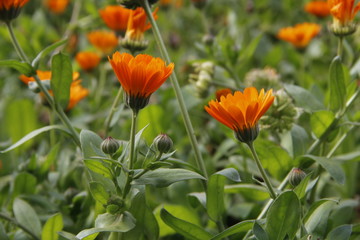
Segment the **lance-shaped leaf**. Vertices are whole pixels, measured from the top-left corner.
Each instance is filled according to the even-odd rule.
[[[17,60],[1,60],[0,63],[0,67],[5,66],[3,67],[8,67],[12,68],[16,70],[22,74],[27,75],[25,76],[30,76],[36,73],[35,69],[29,64],[24,62],[21,62]]]
[[[344,68],[341,62],[341,58],[338,56],[333,59],[333,60],[330,66],[329,84],[330,88],[330,108],[333,110],[337,110],[342,109],[345,105],[346,98],[346,94],[345,75]]]
[[[59,238],[58,232],[62,230],[63,226],[63,219],[61,214],[59,212],[48,219],[45,224],[42,233],[42,239],[51,240],[58,240]]]
[[[55,102],[59,104],[61,107],[66,108],[68,104],[70,96],[70,87],[73,80],[72,73],[73,75],[72,68],[70,57],[66,55],[61,53],[59,53],[53,57],[52,61],[52,65],[51,88],[54,96]]]

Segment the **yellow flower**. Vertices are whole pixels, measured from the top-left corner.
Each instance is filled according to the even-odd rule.
[[[115,34],[116,33],[112,32],[99,30],[97,31],[93,31],[87,34],[88,39],[92,45],[93,45],[105,54],[107,54],[113,51],[113,50],[118,44],[118,39]]]
[[[0,3],[0,20],[6,22],[10,22],[11,20],[16,18],[19,14],[22,8],[29,0],[1,0]]]
[[[354,0],[328,0],[328,5],[330,9],[330,13],[332,14],[333,18],[333,23],[331,27],[331,30],[335,33],[333,34],[344,36],[342,35],[347,35],[352,33],[356,30],[356,26],[353,22],[353,20],[357,12],[359,11],[360,7],[360,2],[358,2],[354,7]]]
[[[135,57],[127,53],[123,53],[115,52],[109,60],[116,75],[124,90],[126,97],[126,102],[129,107],[134,110],[137,111],[145,107],[148,103],[150,97],[166,80],[171,74],[175,65],[171,62],[167,67],[163,60],[159,58],[155,58],[146,54],[140,54]]]
[[[86,71],[90,71],[96,67],[99,63],[101,59],[99,55],[95,53],[91,52],[87,52],[83,51],[85,52],[78,52],[75,57],[76,60],[82,69]]]
[[[108,27],[115,31],[126,31],[128,23],[129,18],[132,11],[128,9],[121,6],[115,5],[117,6],[108,6],[103,9],[99,10],[100,15]]]
[[[45,4],[48,9],[52,12],[56,14],[60,14],[64,12],[66,9],[69,3],[69,0],[46,0]]]
[[[313,23],[300,23],[302,24],[298,24],[293,27],[288,27],[280,29],[280,30],[277,35],[278,38],[286,41],[292,43],[295,47],[299,48],[303,48],[307,46],[312,39],[313,38],[320,32],[321,28],[321,26],[317,24]]]
[[[305,10],[305,11],[318,17],[325,17],[329,15],[330,14],[330,10],[327,2],[325,1],[311,1],[306,4],[304,8]]]
[[[230,93],[225,96],[221,96],[220,100],[211,100],[207,106],[205,106],[205,110],[214,118],[234,131],[236,138],[242,142],[251,142],[256,139],[258,132],[258,122],[261,117],[270,107],[274,101],[274,97],[272,94],[272,90],[265,92],[263,88],[259,93],[255,87],[244,88],[244,92],[236,91],[232,94]]]

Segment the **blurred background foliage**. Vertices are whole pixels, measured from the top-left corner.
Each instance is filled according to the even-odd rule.
[[[221,88],[242,89],[249,84],[244,80],[251,77],[248,72],[270,68],[279,79],[280,87],[276,89],[277,85],[267,86],[278,90],[284,87],[294,100],[295,113],[288,129],[283,124],[274,132],[265,120],[263,127],[270,131],[263,130],[255,144],[261,160],[277,186],[293,167],[299,167],[298,156],[305,154],[310,145],[323,132],[331,113],[318,113],[319,109],[326,112],[330,96],[328,91],[329,65],[336,54],[337,40],[327,28],[331,18],[317,18],[304,11],[305,1],[279,0],[209,0],[203,9],[195,8],[190,1],[183,0],[180,7],[174,3],[169,5],[155,4],[160,8],[157,20],[176,69],[191,118],[209,174],[227,167],[233,167],[239,171],[242,179],[242,185],[237,187],[227,186],[225,199],[227,216],[226,223],[229,226],[245,219],[256,219],[267,196],[251,177],[258,172],[247,148],[237,143],[230,131],[209,117],[203,109],[208,101],[215,98],[215,91]],[[32,206],[42,223],[54,213],[60,212],[63,217],[65,231],[75,233],[92,226],[95,216],[104,209],[96,205],[89,192],[81,154],[69,137],[56,131],[40,135],[13,151],[0,155],[0,205],[3,212],[11,212],[15,199],[20,196]],[[66,113],[77,129],[90,129],[105,138],[104,124],[112,103],[118,91],[119,84],[108,63],[107,56],[103,56],[99,67],[90,72],[82,71],[74,57],[77,52],[86,50],[97,51],[87,40],[86,34],[92,30],[108,29],[99,16],[98,10],[117,1],[87,1],[73,0],[63,13],[55,14],[48,10],[40,0],[30,0],[18,18],[13,23],[16,36],[27,55],[32,59],[45,47],[63,38],[65,32],[71,33],[63,51],[73,59],[73,69],[80,72],[81,83],[90,90],[90,95]],[[9,68],[0,68],[0,146],[3,150],[33,130],[46,125],[60,123],[48,107],[43,105],[39,97],[28,89],[19,79],[19,73]],[[309,197],[309,203],[322,198],[331,197],[341,201],[332,209],[329,219],[330,229],[340,225],[358,222],[359,172],[358,168],[360,135],[358,131],[351,131],[336,153],[345,185],[333,180],[333,175],[323,171],[314,195]],[[168,134],[174,142],[177,158],[195,165],[194,158],[171,85],[169,81],[152,96],[150,105],[141,112],[139,118],[139,130],[149,124],[143,134],[143,145],[150,145],[153,139],[161,132]],[[159,221],[161,239],[184,239],[161,221],[159,216],[161,207],[186,220],[213,230],[215,225],[206,218],[204,207],[187,194],[201,191],[200,183],[193,180],[174,184],[167,188],[158,189],[147,187],[147,201]],[[322,25],[321,33],[305,48],[300,50],[276,37],[278,29],[303,22],[314,22]],[[355,90],[360,68],[358,63],[360,43],[358,33],[346,38],[343,61],[350,72],[349,81]],[[116,112],[108,136],[128,141],[131,118],[131,112],[122,104]],[[189,76],[196,73],[194,65],[209,62],[213,68],[210,82],[203,86],[195,87]],[[0,24],[0,59],[18,59],[5,26]],[[344,125],[317,151],[319,155],[330,150],[350,126]],[[5,227],[11,233],[13,239],[28,239],[27,235],[9,223],[0,221],[0,237]],[[150,43],[144,53],[161,57],[150,30],[145,35]],[[360,105],[358,99],[344,121],[357,122],[360,117]],[[41,60],[39,70],[50,70],[50,55]],[[74,7],[80,7],[78,20],[69,25]],[[322,171],[308,164],[304,166],[308,173]],[[98,87],[101,74],[105,80],[104,88]],[[127,51],[118,46],[118,51]],[[302,89],[294,89],[295,84]]]

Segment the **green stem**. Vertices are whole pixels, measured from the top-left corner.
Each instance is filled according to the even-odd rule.
[[[78,134],[73,127],[70,122],[70,121],[64,112],[61,106],[59,106],[55,103],[53,98],[49,93],[47,89],[45,88],[40,79],[37,75],[34,75],[34,78],[40,89],[43,92],[46,99],[51,107],[57,114],[63,123],[70,131],[76,144],[80,147],[80,139]],[[6,23],[11,39],[15,49],[19,56],[21,60],[29,64],[31,64],[18,42],[15,35],[14,35],[11,23]]]
[[[20,45],[17,40],[16,36],[15,36],[11,22],[6,22],[6,25],[11,38],[11,40],[16,51],[18,55],[22,61],[30,63],[26,55],[22,49]]]
[[[127,178],[126,183],[124,188],[123,197],[124,201],[126,197],[130,190],[130,184],[133,178],[133,172],[132,172],[134,164],[135,158],[134,160],[135,154],[135,144],[136,124],[137,116],[138,112],[135,110],[133,110],[131,127],[130,136],[130,144],[129,163],[128,168],[130,172],[128,173],[127,174]]]
[[[0,213],[0,218],[2,218],[14,224],[32,237],[32,238],[36,240],[40,240],[41,239],[37,236],[29,229],[25,226],[18,222],[17,220],[10,217],[3,213]]]
[[[340,36],[338,38],[338,43],[337,56],[341,57],[340,58],[342,57],[343,47],[343,38],[344,37]]]
[[[117,106],[121,98],[122,93],[123,91],[122,87],[120,87],[117,94],[111,107],[110,112],[105,122],[105,136],[107,136],[110,129],[110,125],[114,114],[117,108]]]
[[[276,198],[276,194],[264,169],[259,159],[254,147],[253,142],[252,142],[247,143],[247,144],[251,151],[254,159],[259,170],[263,178],[268,189],[270,195],[272,199],[274,199]]]
[[[100,67],[99,79],[96,91],[95,100],[95,106],[98,107],[100,107],[99,106],[104,89],[106,82],[106,70],[105,63],[103,63]]]
[[[175,92],[176,97],[178,101],[185,126],[188,135],[193,149],[195,153],[195,157],[197,165],[204,177],[208,179],[206,168],[200,152],[195,134],[185,103],[177,77],[174,71],[170,77],[170,79]],[[151,24],[155,39],[157,43],[161,53],[165,59],[167,63],[170,63],[171,61],[165,45],[155,19],[153,17],[148,0],[142,0],[143,7]],[[202,181],[205,188],[206,186],[206,181]]]

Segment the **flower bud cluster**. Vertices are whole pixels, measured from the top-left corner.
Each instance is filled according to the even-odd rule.
[[[197,95],[200,97],[205,97],[208,95],[209,91],[209,87],[213,79],[214,75],[214,67],[215,69],[214,63],[210,61],[206,61],[206,62],[199,63],[199,62],[193,64],[194,72],[189,75],[189,82],[191,82],[194,86],[196,90]]]

